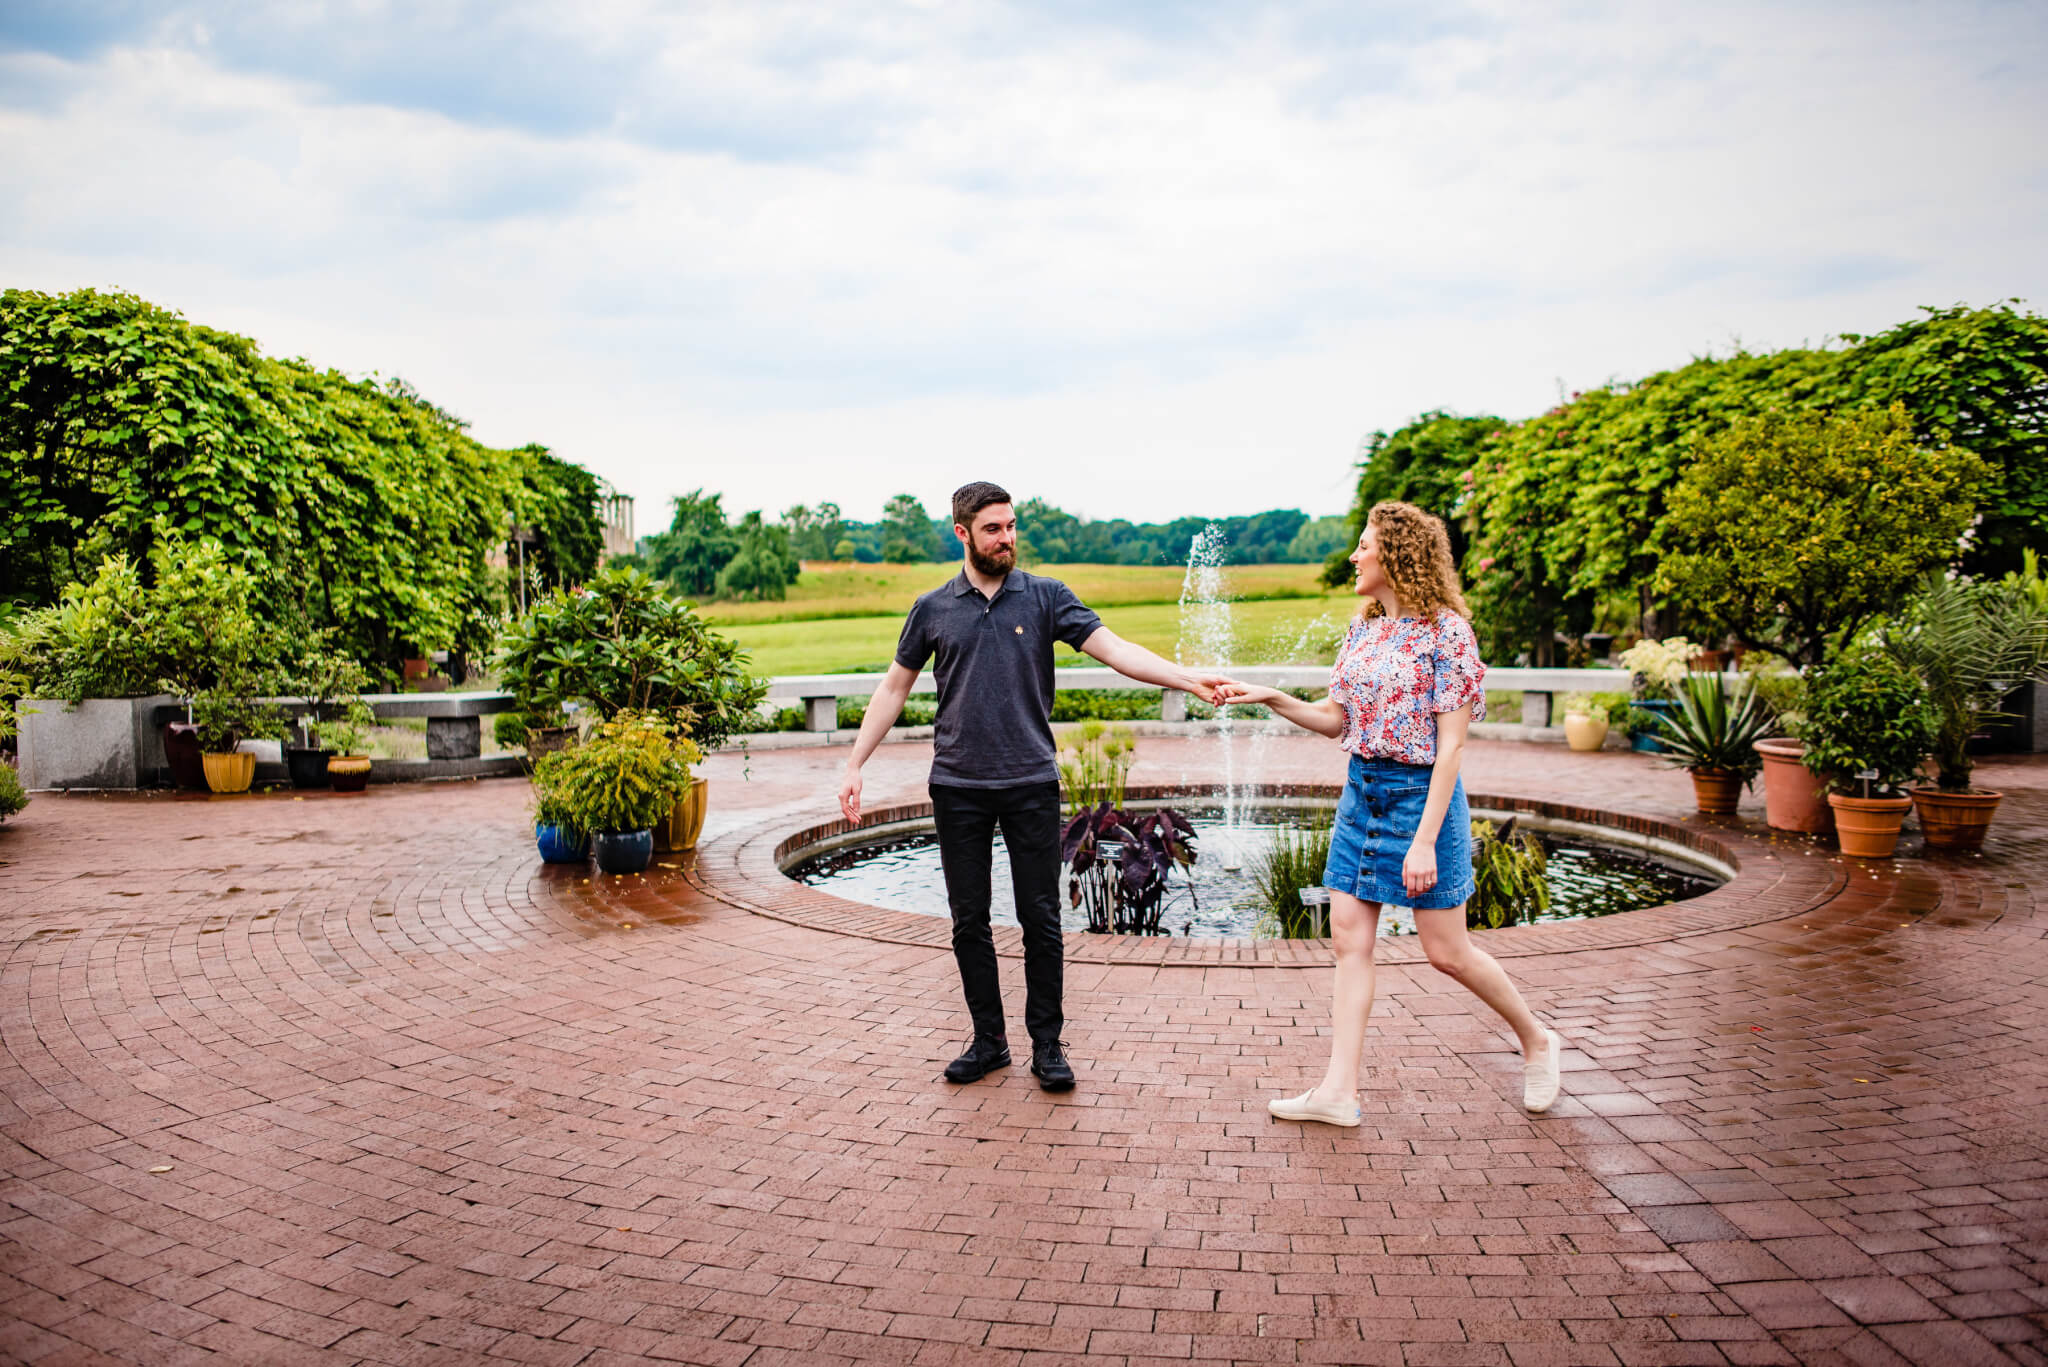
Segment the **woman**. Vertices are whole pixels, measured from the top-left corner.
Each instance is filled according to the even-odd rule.
[[[1473,890],[1469,815],[1459,769],[1470,723],[1484,716],[1483,671],[1442,521],[1407,502],[1374,505],[1354,554],[1355,593],[1367,599],[1340,647],[1327,699],[1311,704],[1270,688],[1230,682],[1221,689],[1226,701],[1262,704],[1299,726],[1336,739],[1351,758],[1322,883],[1330,890],[1332,942],[1336,957],[1331,1056],[1321,1083],[1301,1096],[1269,1102],[1274,1117],[1349,1126],[1359,1124],[1357,1089],[1366,1024],[1374,997],[1374,954],[1380,909],[1387,902],[1411,907],[1429,963],[1474,993],[1515,1031],[1524,1052],[1525,1108],[1535,1114],[1548,1109],[1559,1092],[1559,1037],[1536,1019],[1503,969],[1468,936],[1464,907]]]

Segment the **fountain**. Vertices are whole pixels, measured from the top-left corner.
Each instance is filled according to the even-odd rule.
[[[1172,881],[1190,888],[1187,923],[1161,928],[1209,938],[1260,935],[1259,914],[1249,900],[1253,880],[1243,871],[1288,830],[1311,818],[1310,803],[1259,801],[1257,784],[1262,749],[1274,727],[1247,719],[1244,706],[1225,706],[1204,729],[1213,744],[1191,747],[1197,756],[1181,774],[1181,793],[1204,793],[1221,777],[1214,799],[1169,798],[1193,818],[1200,842],[1198,863]],[[1649,842],[1661,848],[1632,851],[1570,821],[1559,821],[1551,848],[1551,912],[1540,919],[1573,920],[1699,896],[1732,874],[1668,842]],[[934,835],[900,831],[868,841],[850,841],[835,831],[813,847],[791,848],[780,862],[787,875],[860,902],[938,917],[950,916]],[[1223,577],[1228,543],[1220,524],[1211,523],[1192,541],[1179,602],[1181,627],[1174,657],[1184,668],[1226,674],[1248,662]],[[1295,662],[1315,652],[1334,624],[1327,613],[1292,635],[1261,643],[1259,654]],[[992,920],[1014,925],[1007,859],[999,838],[992,870]],[[1413,915],[1406,908],[1389,906],[1380,919],[1381,934],[1413,933]],[[1068,931],[1088,930],[1086,911],[1077,905],[1063,914]],[[1332,752],[1332,775],[1339,773],[1339,758]]]
[[[1228,542],[1221,524],[1212,521],[1192,540],[1180,600],[1181,627],[1175,650],[1177,664],[1201,671],[1228,672],[1236,652],[1235,627],[1231,604],[1224,588],[1223,568]],[[1246,793],[1236,774],[1236,706],[1217,707],[1213,730],[1219,749],[1224,824],[1210,848],[1225,870],[1235,871],[1243,866],[1242,812]]]

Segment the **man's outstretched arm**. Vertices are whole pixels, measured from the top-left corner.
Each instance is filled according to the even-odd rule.
[[[1189,692],[1212,704],[1217,703],[1217,688],[1228,681],[1223,675],[1198,674],[1163,658],[1147,648],[1125,640],[1106,627],[1099,627],[1082,642],[1081,650],[1099,662],[1134,680]]]
[[[845,769],[839,794],[843,814],[849,822],[858,823],[860,819],[862,782],[861,767],[879,744],[901,712],[917,678],[917,672],[898,662],[893,662],[870,698],[860,729]]]

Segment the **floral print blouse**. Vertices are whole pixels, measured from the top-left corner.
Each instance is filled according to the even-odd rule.
[[[1338,701],[1346,720],[1338,743],[1346,752],[1418,765],[1434,764],[1436,756],[1436,715],[1473,703],[1472,721],[1484,720],[1483,665],[1470,623],[1447,608],[1430,620],[1411,617],[1355,620],[1342,643],[1331,676],[1330,695]]]

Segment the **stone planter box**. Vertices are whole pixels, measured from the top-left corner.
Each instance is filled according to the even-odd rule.
[[[131,699],[86,699],[74,709],[65,700],[20,699],[17,706],[19,772],[22,783],[28,790],[77,789],[132,789],[157,784],[168,765],[157,710],[179,702],[171,694]]]

